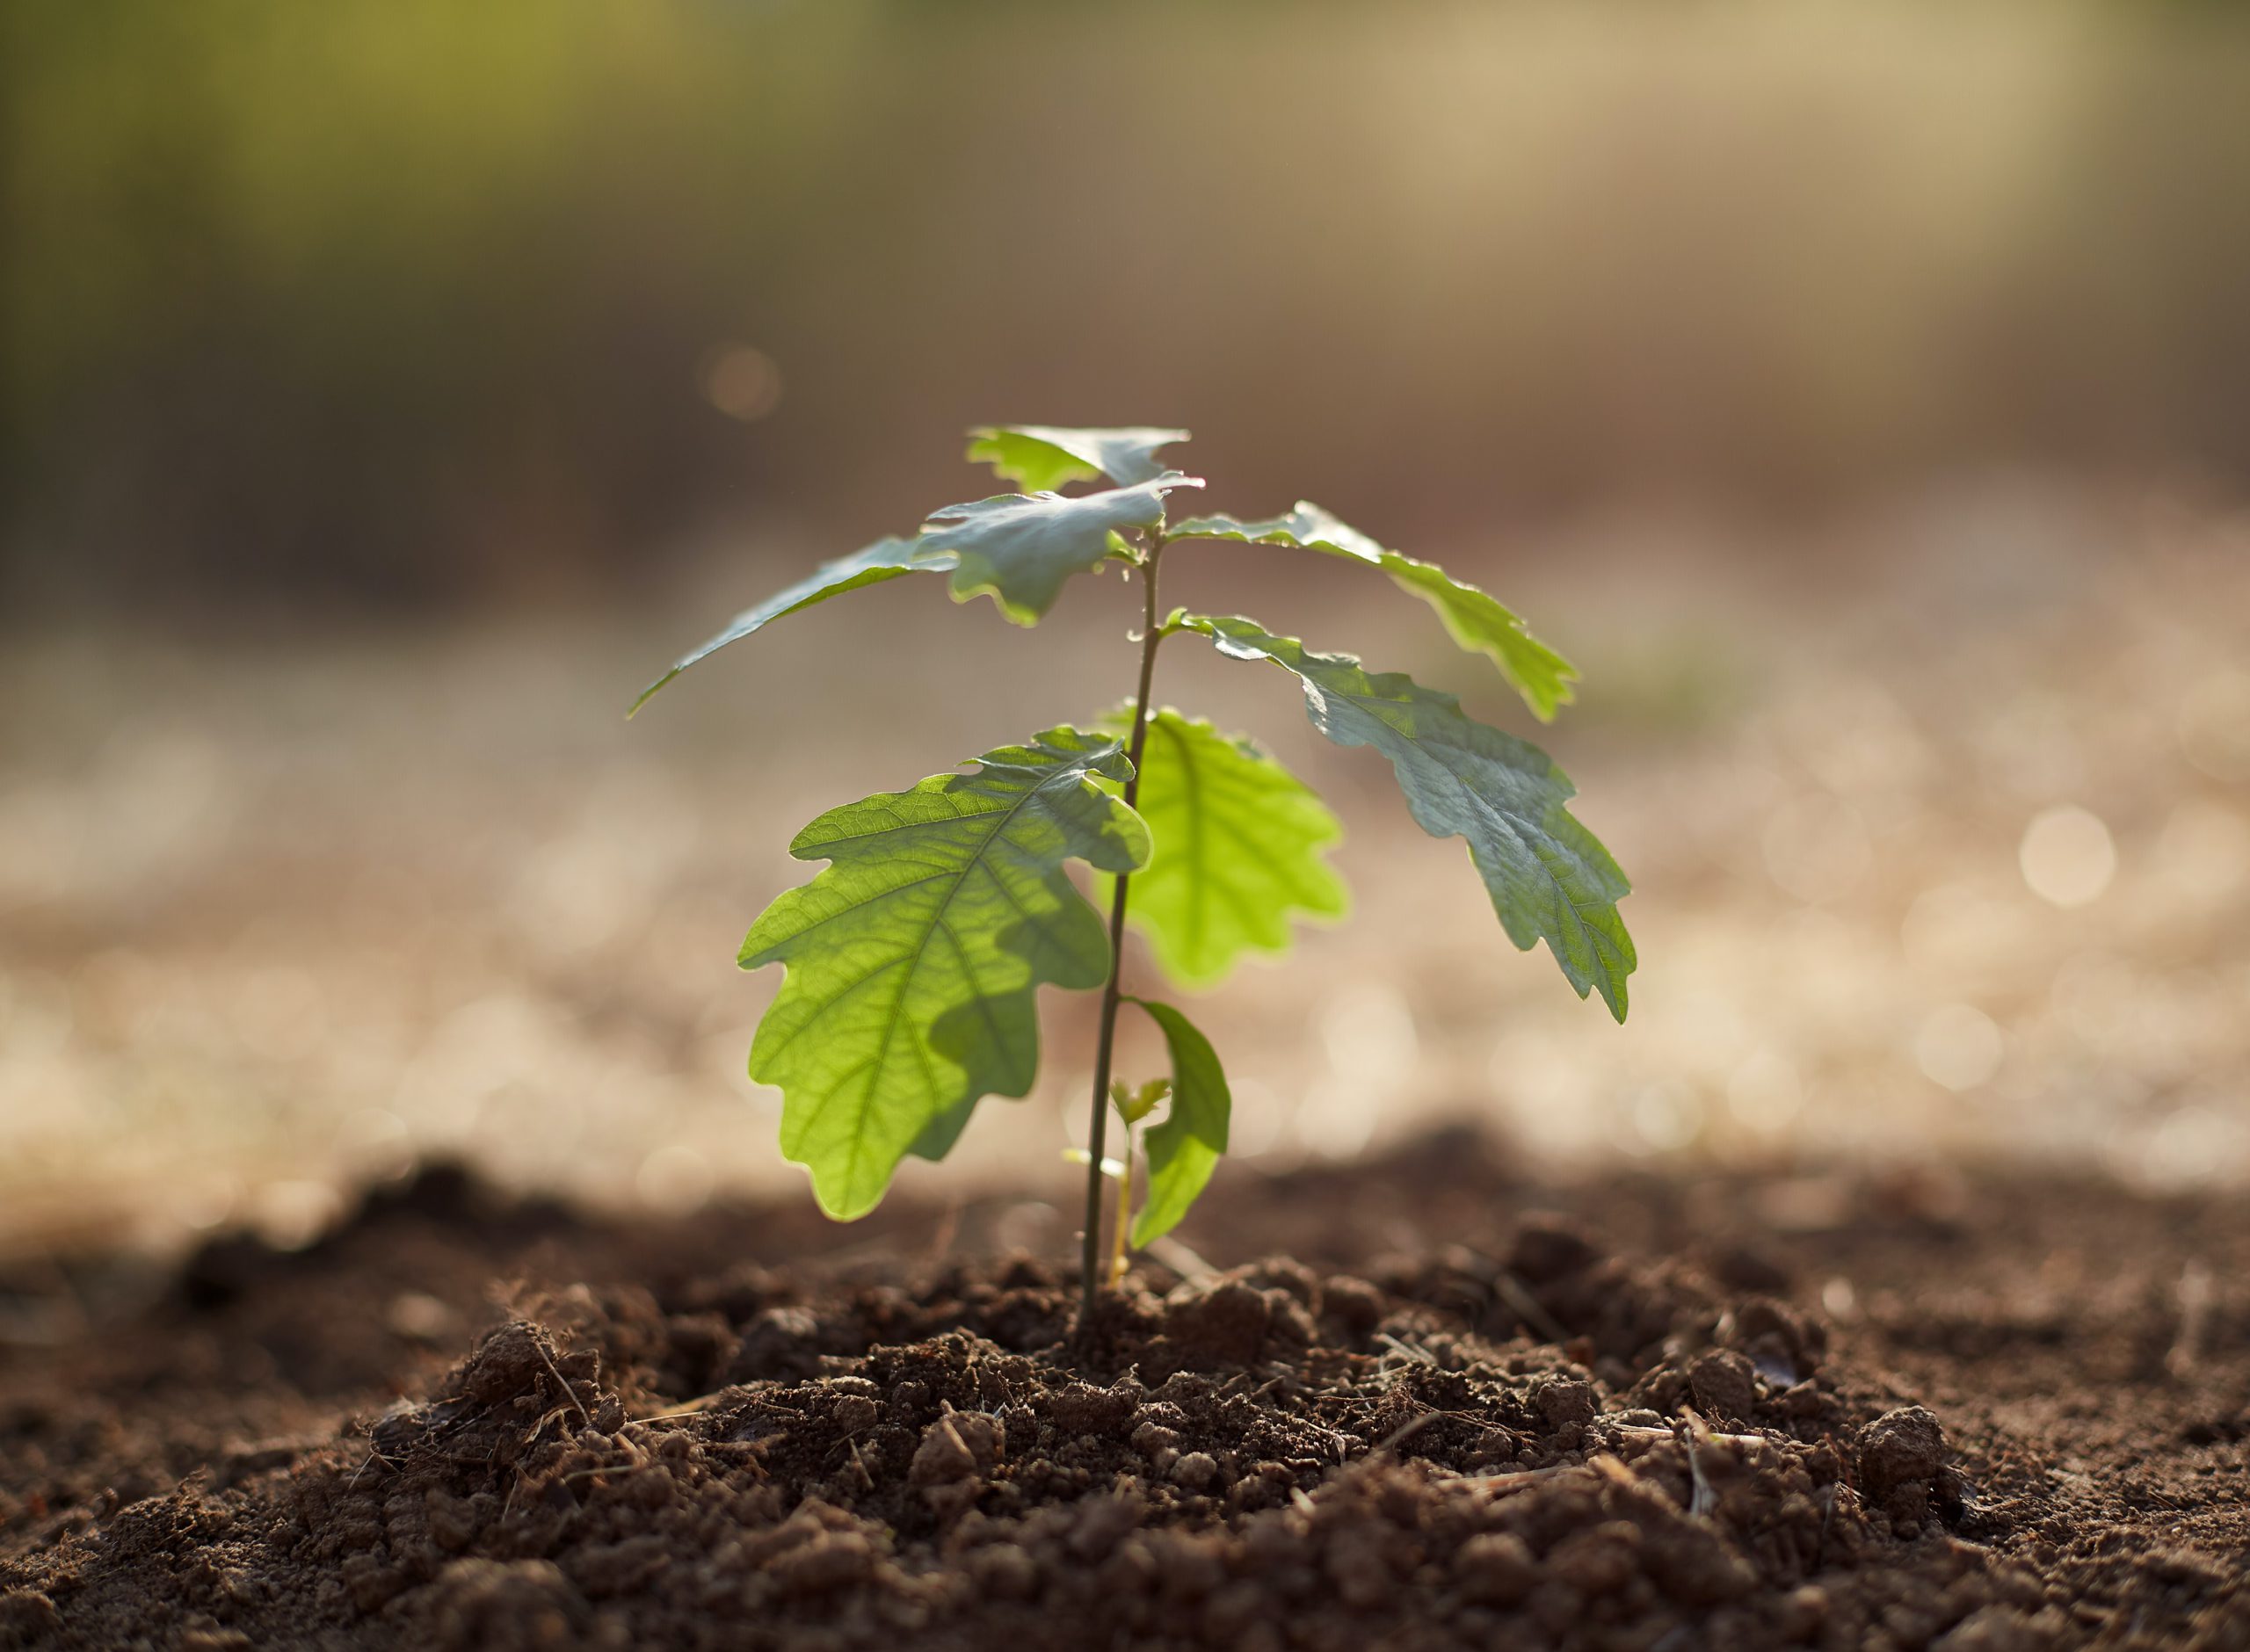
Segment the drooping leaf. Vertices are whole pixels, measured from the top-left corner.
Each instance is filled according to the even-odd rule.
[[[954,551],[931,546],[925,540],[889,538],[823,565],[811,575],[737,615],[721,632],[678,659],[667,671],[642,692],[628,714],[636,714],[647,701],[682,672],[715,651],[756,632],[773,620],[850,591],[918,571],[950,572],[960,560]]]
[[[942,1154],[983,1095],[1023,1096],[1034,1081],[1039,1053],[1034,996],[1040,983],[1088,989],[1107,980],[1109,952],[1103,922],[1063,870],[1071,857],[1114,874],[1144,864],[1150,844],[1145,824],[1093,778],[1121,779],[1130,771],[1116,738],[1065,728],[983,755],[970,772],[934,775],[905,792],[878,794],[820,815],[791,843],[793,856],[831,863],[809,882],[777,898],[748,932],[739,961],[746,968],[782,961],[788,974],[753,1039],[750,1076],[783,1090],[782,1151],[810,1170],[821,1207],[844,1220],[874,1207],[904,1153]]]
[[[1171,623],[1209,635],[1223,655],[1276,663],[1302,679],[1311,722],[1340,746],[1373,746],[1390,761],[1414,818],[1433,837],[1463,836],[1504,928],[1518,948],[1528,950],[1542,938],[1581,997],[1596,989],[1621,1022],[1627,1011],[1627,978],[1636,966],[1635,948],[1615,906],[1631,887],[1605,847],[1565,808],[1575,788],[1546,755],[1528,743],[1465,717],[1455,697],[1421,687],[1402,673],[1368,674],[1354,656],[1310,651],[1296,639],[1276,637],[1248,619],[1176,615]]]
[[[1184,985],[1201,988],[1223,979],[1245,949],[1284,953],[1292,942],[1291,913],[1328,919],[1343,917],[1349,903],[1345,886],[1324,855],[1341,837],[1340,826],[1318,797],[1280,764],[1249,743],[1166,707],[1150,717],[1135,805],[1150,828],[1154,846],[1149,865],[1133,875],[1128,893],[1129,917],[1149,938],[1152,953],[1167,976]],[[1129,710],[1106,720],[1108,727],[1129,735]]]
[[[1172,538],[1213,538],[1305,548],[1352,560],[1385,570],[1397,585],[1429,603],[1462,649],[1488,656],[1542,721],[1551,721],[1558,706],[1570,702],[1578,673],[1566,659],[1529,633],[1520,617],[1478,587],[1455,579],[1442,567],[1390,550],[1310,502],[1301,501],[1290,514],[1248,523],[1223,513],[1190,518],[1170,531]]]
[[[1176,1008],[1162,1003],[1135,998],[1158,1025],[1167,1043],[1172,1065],[1172,1098],[1167,1118],[1147,1132],[1148,1193],[1129,1235],[1134,1247],[1144,1247],[1175,1227],[1206,1185],[1227,1145],[1232,1101],[1223,1071],[1210,1042]]]
[[[1173,488],[1203,486],[1200,480],[1159,470],[1129,486],[1068,499],[1050,493],[1000,496],[946,508],[930,516],[914,538],[888,538],[818,568],[813,574],[737,614],[722,631],[680,657],[635,700],[629,717],[688,667],[778,619],[846,592],[914,572],[952,572],[951,592],[961,602],[988,592],[1010,620],[1028,626],[1045,615],[1067,578],[1100,565],[1123,529],[1152,527],[1163,520],[1164,496]],[[1131,438],[1180,438],[1180,431],[1048,431],[1048,435],[1114,438],[1118,452],[1107,454],[1122,469],[1130,470]]]
[[[1014,482],[1029,492],[1051,491],[1069,482],[1103,475],[1117,484],[1129,486],[1158,479],[1168,467],[1155,455],[1162,447],[1190,439],[1187,431],[1150,427],[1073,428],[1041,425],[1004,425],[975,429],[966,456],[969,460],[989,462],[1001,480]]]
[[[1129,528],[1150,528],[1163,521],[1165,493],[1175,488],[1203,486],[1201,481],[1169,471],[1153,481],[1087,495],[1067,496],[1052,493],[1008,494],[950,506],[932,514],[918,543],[928,551],[952,553],[959,558],[950,586],[957,601],[988,592],[1010,621],[1028,627],[1045,615],[1070,576],[1095,569],[1109,552],[1113,535]]]

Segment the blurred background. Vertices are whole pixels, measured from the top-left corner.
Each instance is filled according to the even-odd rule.
[[[1188,424],[1213,507],[1263,515],[1307,493],[1381,539],[1490,585],[1585,670],[1586,685],[1546,743],[1639,888],[1624,909],[1644,960],[1624,1029],[1499,937],[1455,845],[1416,832],[1377,760],[1319,742],[1283,680],[1173,644],[1159,693],[1259,735],[1338,805],[1358,912],[1278,968],[1248,967],[1198,1007],[1235,1075],[1242,1169],[1351,1155],[1443,1119],[1479,1118],[1543,1163],[2094,1161],[2153,1186],[2250,1175],[2250,15],[2226,5],[2088,3],[1038,4],[764,0],[13,2],[0,15],[0,1248],[77,1235],[174,1245],[227,1221],[308,1237],[352,1181],[457,1151],[507,1181],[666,1209],[799,1180],[773,1150],[776,1099],[743,1076],[750,1031],[775,983],[731,966],[749,918],[802,872],[784,845],[813,813],[1122,697],[1132,604],[1116,581],[1079,581],[1033,633],[906,580],[796,618],[678,684],[628,728],[621,710],[674,653],[808,566],[992,488],[959,461],[963,427],[985,421]],[[1419,605],[1279,551],[1215,547],[1174,562],[1174,593],[1457,690],[1488,720],[1535,732],[1480,662],[1455,656]],[[1060,1176],[1088,1067],[1091,1005],[1049,995],[1047,1074],[1027,1102],[988,1104],[954,1163],[904,1175],[927,1191]]]

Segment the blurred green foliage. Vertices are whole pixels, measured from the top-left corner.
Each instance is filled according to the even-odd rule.
[[[1791,503],[1994,462],[2201,468],[2238,484],[2250,463],[2250,34],[2239,11],[2055,4],[1595,5],[934,5],[706,0],[18,0],[4,11],[0,591],[19,597],[328,589],[397,601],[642,583],[651,550],[736,510],[812,513],[846,544],[883,531],[943,482],[925,433],[977,416],[1194,424],[1254,506],[1310,463],[1338,511],[1396,520],[1409,547],[1448,533],[1450,493],[1528,512],[1626,489],[1692,488]],[[779,366],[778,390],[730,401],[706,382],[726,349]],[[831,522],[814,502],[842,483],[851,504]]]

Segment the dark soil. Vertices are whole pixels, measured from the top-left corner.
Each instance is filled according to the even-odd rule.
[[[1218,1271],[1145,1266],[1078,1350],[1060,1222],[1026,1200],[938,1212],[897,1201],[860,1228],[836,1229],[794,1202],[663,1223],[602,1221],[495,1198],[455,1171],[378,1192],[339,1233],[294,1255],[228,1240],[162,1278],[112,1259],[0,1279],[0,1645],[105,1648],[2250,1648],[2250,1215],[2238,1200],[2148,1200],[2100,1183],[1939,1176],[1635,1178],[1529,1187],[1470,1141],[1447,1136],[1375,1165],[1267,1179],[1231,1170],[1187,1237]]]

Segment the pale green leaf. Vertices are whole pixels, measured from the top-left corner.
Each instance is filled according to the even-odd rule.
[[[1156,455],[1162,447],[1190,439],[1187,431],[1149,427],[1084,429],[1039,425],[1005,425],[973,429],[966,457],[972,461],[990,462],[998,475],[1032,492],[1053,490],[1068,482],[1101,476],[1127,486],[1158,479],[1168,468]]]
[[[811,575],[738,614],[722,631],[681,657],[635,700],[629,716],[687,668],[776,620],[848,591],[914,572],[951,572],[951,594],[962,602],[988,592],[1010,620],[1029,626],[1046,614],[1067,579],[1113,555],[1133,560],[1121,532],[1157,526],[1164,518],[1164,494],[1175,488],[1203,486],[1198,480],[1165,471],[1132,486],[1070,498],[1047,493],[1002,496],[946,508],[932,515],[914,539],[889,538],[823,565]],[[1171,431],[1059,432],[1107,437],[1171,436]]]
[[[1636,953],[1615,903],[1629,892],[1629,883],[1603,845],[1565,808],[1575,788],[1543,752],[1521,739],[1469,719],[1454,697],[1422,687],[1401,673],[1368,674],[1354,657],[1310,651],[1297,640],[1274,636],[1249,620],[1179,615],[1172,623],[1208,635],[1229,656],[1272,661],[1302,679],[1310,720],[1324,735],[1343,746],[1373,746],[1390,762],[1414,818],[1432,836],[1463,836],[1504,928],[1518,947],[1528,950],[1542,938],[1579,996],[1596,989],[1621,1022],[1627,1011],[1627,978],[1636,965]]]
[[[1129,528],[1153,528],[1164,520],[1165,494],[1174,488],[1203,486],[1200,480],[1169,472],[1150,482],[1071,497],[1052,493],[1003,495],[947,507],[932,514],[918,543],[925,550],[954,554],[959,558],[950,587],[957,601],[988,592],[1010,621],[1028,627],[1044,616],[1070,577],[1096,569],[1111,549],[1114,535]]]
[[[1113,1080],[1108,1093],[1114,1108],[1127,1125],[1133,1126],[1140,1123],[1172,1093],[1172,1080],[1154,1079],[1134,1087],[1120,1080]]]
[[[1108,945],[1102,920],[1063,870],[1072,857],[1114,874],[1145,864],[1150,839],[1140,818],[1094,780],[1130,773],[1120,741],[1107,735],[1057,728],[1024,745],[986,752],[970,772],[932,776],[907,792],[879,794],[821,815],[791,843],[795,858],[831,862],[809,882],[779,897],[753,924],[740,954],[744,968],[782,961],[788,974],[752,1041],[750,1076],[784,1092],[781,1144],[786,1157],[809,1167],[819,1203],[831,1215],[849,1220],[875,1206],[904,1153],[942,1154],[982,1095],[1024,1096],[1039,1060],[1034,990],[1042,983],[1090,989],[1107,979]]]
[[[1150,717],[1135,805],[1150,827],[1154,845],[1149,866],[1133,875],[1129,888],[1129,918],[1148,937],[1155,959],[1168,976],[1186,986],[1209,986],[1225,976],[1245,949],[1281,953],[1292,944],[1291,914],[1329,919],[1343,917],[1347,907],[1346,889],[1324,853],[1341,838],[1341,828],[1319,798],[1280,764],[1249,743],[1166,707]],[[1129,734],[1129,710],[1108,719],[1109,726]]]
[[[851,591],[918,571],[947,572],[957,567],[959,557],[951,550],[932,546],[924,540],[889,538],[822,565],[813,574],[737,615],[721,632],[680,657],[637,698],[628,716],[636,713],[649,699],[686,670],[722,648],[755,633],[771,621]]]
[[[1430,604],[1461,648],[1489,656],[1542,721],[1550,721],[1558,706],[1573,699],[1571,685],[1579,675],[1568,661],[1529,633],[1520,617],[1479,588],[1454,578],[1442,567],[1390,550],[1310,502],[1300,501],[1293,513],[1249,523],[1222,514],[1194,518],[1170,530],[1170,537],[1220,539],[1306,548],[1361,562],[1388,573],[1398,586]]]
[[[1148,1194],[1130,1228],[1130,1243],[1143,1249],[1178,1224],[1206,1185],[1228,1143],[1231,1099],[1222,1066],[1208,1040],[1176,1008],[1161,1003],[1135,998],[1158,1025],[1167,1043],[1172,1065],[1172,1098],[1167,1116],[1143,1137],[1148,1162]]]

